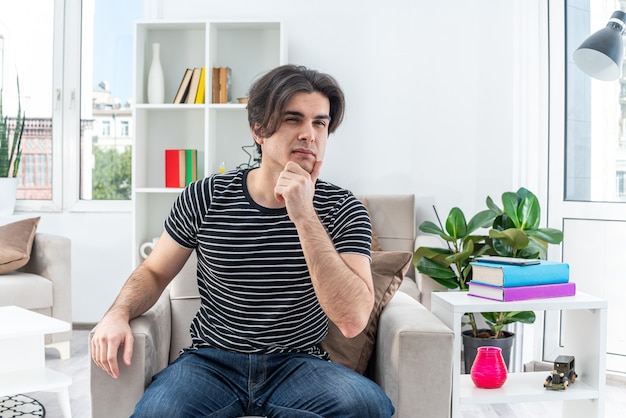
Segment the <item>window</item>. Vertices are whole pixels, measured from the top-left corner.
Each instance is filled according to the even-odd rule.
[[[618,172],[617,170],[616,188],[617,194],[622,198],[626,197],[626,171],[620,170]]]
[[[18,2],[0,1],[0,82],[3,92],[3,114],[8,117],[9,125],[14,128],[19,104],[26,117],[22,140],[22,158],[18,175],[18,199],[50,201],[53,193],[52,176],[53,109],[51,100],[53,80],[53,42],[55,31],[55,9],[60,3],[47,0],[32,0]],[[19,78],[20,95],[18,97],[17,84]]]
[[[626,171],[626,156],[624,146],[624,110],[621,102],[624,96],[624,78],[613,83],[591,79],[575,66],[572,57],[574,51],[588,35],[604,27],[615,10],[626,10],[626,2],[615,0],[550,0],[550,12],[550,113],[548,218],[553,226],[562,228],[565,238],[561,250],[562,260],[570,264],[570,278],[577,284],[577,290],[608,300],[607,329],[615,329],[620,327],[626,314],[626,303],[624,292],[616,291],[623,287],[624,275],[622,264],[626,226],[624,175]],[[608,333],[606,369],[626,373],[626,340],[622,334]],[[558,318],[549,318],[547,311],[544,330],[544,355],[547,360],[560,353]]]
[[[130,131],[129,127],[130,125],[129,121],[125,120],[121,121],[120,122],[120,136],[128,136],[130,135]]]
[[[567,94],[565,199],[572,201],[601,202],[615,202],[626,201],[624,190],[620,185],[620,172],[626,165],[626,76],[614,82],[605,82],[592,79],[576,68],[571,61],[572,52],[589,34],[605,26],[613,11],[618,10],[626,10],[626,0],[595,0],[593,1],[568,1],[566,21],[576,23],[567,25],[567,50],[569,63],[567,70]]]
[[[132,54],[134,21],[142,16],[142,0],[84,0],[82,14],[83,36],[81,60],[82,76],[82,88],[81,97],[84,103],[81,107],[81,122],[84,127],[81,137],[80,170],[81,200],[129,200],[131,196],[131,153],[133,141],[130,129],[132,86]]]
[[[106,137],[111,136],[111,125],[110,121],[106,120],[102,120],[104,121],[101,121],[101,135]]]
[[[124,201],[129,199],[131,179],[130,160],[132,145],[132,114],[130,104],[132,77],[132,52],[134,21],[142,17],[143,0],[38,0],[9,1],[1,0],[0,5],[0,84],[3,88],[4,110],[9,119],[16,116],[18,99],[16,82],[19,75],[21,104],[26,113],[22,161],[19,174],[17,210],[103,209],[104,200]],[[109,206],[114,209],[126,209],[130,206]]]

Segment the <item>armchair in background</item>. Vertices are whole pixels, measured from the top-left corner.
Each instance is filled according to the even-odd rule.
[[[71,240],[66,237],[44,233],[35,233],[38,217],[16,222],[21,231],[16,231],[13,224],[2,226],[0,232],[0,256],[7,263],[0,263],[4,268],[0,272],[0,306],[14,305],[58,319],[72,323],[71,278]],[[70,359],[70,349],[71,331],[46,335],[45,345],[57,349],[62,359]],[[20,247],[24,249],[20,260],[6,260],[6,258],[14,258]],[[25,234],[24,242],[20,242],[18,235],[22,230]]]

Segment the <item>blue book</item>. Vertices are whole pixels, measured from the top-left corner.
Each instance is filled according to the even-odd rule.
[[[477,261],[471,263],[472,267],[472,281],[489,285],[506,287],[525,286],[560,283],[567,283],[569,280],[569,264],[544,260],[540,260],[538,264],[524,265],[516,265],[503,263],[483,262]]]

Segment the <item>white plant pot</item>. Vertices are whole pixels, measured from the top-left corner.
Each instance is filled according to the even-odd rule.
[[[0,178],[0,216],[8,216],[13,214],[14,212],[16,200],[17,184],[18,179],[11,177],[9,178]]]

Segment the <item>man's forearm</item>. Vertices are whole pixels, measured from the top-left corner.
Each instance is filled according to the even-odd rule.
[[[155,279],[142,264],[130,275],[110,309],[106,313],[116,315],[128,321],[143,314],[154,305],[165,288]]]
[[[342,331],[348,337],[352,337],[360,333],[367,323],[373,305],[374,295],[370,277],[363,277],[349,267],[344,260],[337,252],[326,230],[318,219],[314,218],[299,222],[297,228],[304,254],[311,276],[312,282],[321,305],[327,315]]]

